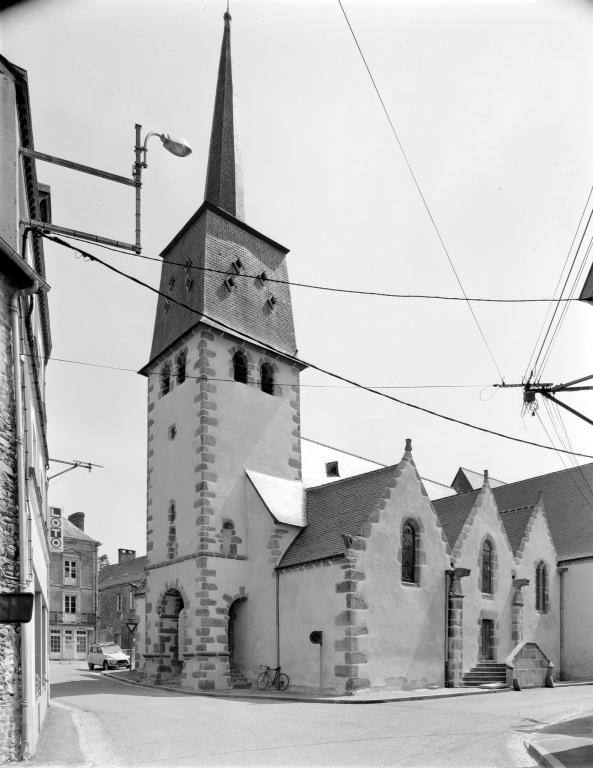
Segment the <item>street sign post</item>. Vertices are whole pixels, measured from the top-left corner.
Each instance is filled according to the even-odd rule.
[[[130,663],[130,668],[135,670],[135,632],[138,625],[138,621],[128,621],[126,625],[131,636]]]

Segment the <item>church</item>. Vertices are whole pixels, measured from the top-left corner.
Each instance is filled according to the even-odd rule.
[[[375,686],[400,689],[487,684],[545,685],[555,676],[591,674],[593,666],[585,648],[570,649],[570,622],[563,624],[563,612],[570,602],[563,593],[571,546],[552,535],[547,493],[535,477],[529,485],[491,483],[486,471],[479,487],[431,502],[415,465],[411,440],[401,440],[402,460],[394,466],[368,468],[340,477],[337,462],[327,462],[326,477],[310,485],[303,476],[299,378],[305,366],[298,358],[287,268],[288,249],[245,222],[242,179],[236,133],[231,58],[231,15],[226,11],[203,204],[163,250],[160,289],[149,361],[142,370],[148,385],[146,648],[143,674],[147,680],[205,691],[247,685],[255,680],[262,664],[282,668],[294,688],[349,692]],[[587,551],[574,554],[574,562],[590,562],[593,551],[590,512],[579,539]],[[564,499],[549,493],[561,538]],[[566,584],[582,584],[582,575]]]

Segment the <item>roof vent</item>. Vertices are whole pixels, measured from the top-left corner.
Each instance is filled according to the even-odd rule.
[[[331,461],[326,463],[326,477],[340,477],[338,461]]]
[[[241,259],[237,258],[232,264],[232,267],[237,274],[241,274],[241,273],[243,269],[244,265]]]
[[[184,270],[185,274],[189,276],[191,267],[192,267],[192,263],[189,257],[186,257],[185,261]]]
[[[231,292],[235,286],[235,280],[233,276],[229,276],[229,277],[225,279],[224,283],[228,291]]]
[[[175,285],[175,277],[172,275],[171,275],[168,282],[168,287],[169,291],[172,291]]]
[[[266,303],[270,310],[274,309],[277,303],[277,302],[276,298],[272,295],[267,299]]]
[[[193,278],[188,274],[185,279],[185,286],[186,292],[190,292],[193,285]]]
[[[263,270],[257,277],[257,279],[262,286],[268,279],[267,273]]]

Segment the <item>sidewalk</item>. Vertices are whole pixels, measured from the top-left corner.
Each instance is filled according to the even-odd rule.
[[[530,755],[542,765],[548,768],[591,768],[593,764],[593,715],[578,717],[571,717],[543,728],[525,742],[526,747]]]
[[[304,691],[292,690],[281,692],[274,689],[260,690],[254,685],[250,688],[213,691],[195,691],[181,688],[177,686],[156,685],[142,681],[138,670],[119,670],[107,673],[112,678],[124,684],[138,686],[195,696],[242,699],[266,699],[295,702],[337,704],[372,704],[405,701],[410,701],[509,692],[510,688],[502,687],[483,688],[479,687],[422,689],[407,691],[383,688],[371,688],[356,692],[351,695],[339,695],[308,690]]]

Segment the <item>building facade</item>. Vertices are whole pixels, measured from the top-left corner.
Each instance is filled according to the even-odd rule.
[[[0,624],[0,762],[22,759],[34,750],[49,701],[48,661],[49,560],[47,489],[46,469],[48,462],[45,410],[45,368],[51,349],[43,248],[41,238],[32,236],[25,223],[30,219],[47,220],[50,214],[49,190],[38,183],[34,160],[20,151],[33,148],[32,123],[26,72],[0,56],[0,519],[0,592],[27,592],[35,594],[32,621],[20,625]]]
[[[294,686],[341,692],[376,686],[403,689],[496,682],[544,686],[555,673],[569,676],[567,607],[557,563],[575,546],[566,548],[557,520],[557,484],[535,477],[530,485],[506,484],[461,469],[454,482],[457,492],[431,503],[414,461],[409,439],[400,462],[389,467],[368,467],[342,478],[337,460],[325,461],[325,477],[313,486],[302,481],[299,380],[304,365],[298,361],[286,264],[287,249],[246,223],[236,134],[230,40],[230,13],[225,13],[204,203],[162,252],[162,271],[150,359],[142,371],[148,382],[148,455],[145,677],[156,682],[170,681],[195,690],[221,689],[255,680],[261,664],[283,667]],[[586,524],[593,531],[590,509]]]
[[[98,594],[98,548],[101,544],[84,532],[85,513],[77,512],[62,520],[63,551],[51,551],[50,568],[50,622],[49,653],[51,659],[69,660],[74,659],[85,659],[89,648],[96,638]]]
[[[144,625],[145,611],[146,556],[137,557],[134,550],[119,548],[118,553],[118,563],[104,566],[99,573],[99,623],[98,642],[113,641],[127,651],[133,651],[137,665],[143,660],[145,629]]]

